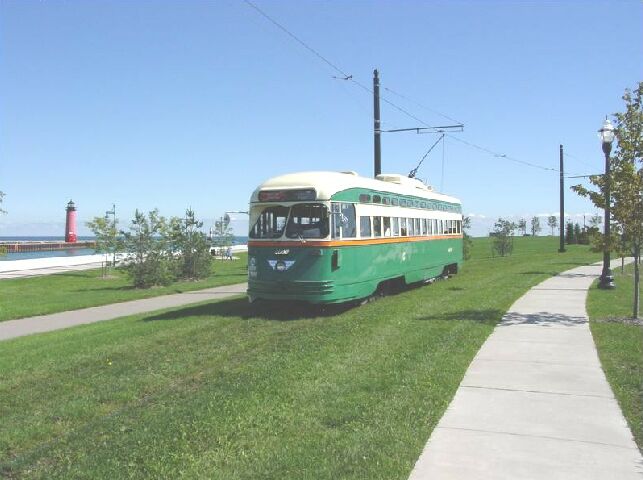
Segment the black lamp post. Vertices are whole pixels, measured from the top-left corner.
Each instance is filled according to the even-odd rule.
[[[607,118],[599,132],[602,144],[602,149],[605,155],[605,212],[604,235],[603,260],[603,266],[598,288],[607,289],[611,289],[615,288],[612,273],[610,267],[610,243],[611,239],[610,228],[610,199],[611,195],[610,190],[611,183],[610,164],[610,156],[612,145],[615,135],[613,126]]]

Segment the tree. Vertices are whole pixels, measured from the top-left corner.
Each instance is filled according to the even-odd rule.
[[[471,226],[471,217],[463,217],[462,223],[463,237],[463,256],[465,260],[469,260],[471,256],[471,252],[473,244],[472,240],[468,232]]]
[[[536,237],[541,230],[540,221],[539,217],[535,216],[531,218],[531,235]]]
[[[568,244],[572,244],[576,243],[575,237],[574,234],[574,226],[572,222],[568,221],[565,228],[565,243]]]
[[[525,219],[523,218],[521,218],[518,222],[517,227],[519,231],[521,231],[523,236],[527,235],[526,234],[527,228],[527,223]]]
[[[580,227],[579,223],[575,223],[574,226],[574,243],[578,244],[582,244],[583,242],[583,234]]]
[[[174,280],[173,269],[173,258],[168,239],[168,227],[166,219],[159,215],[157,208],[146,215],[137,209],[134,217],[129,228],[129,232],[124,232],[124,249],[127,254],[125,261],[125,267],[136,288],[147,288],[157,285],[168,285]]]
[[[494,252],[503,257],[512,253],[513,249],[513,232],[515,228],[515,224],[502,218],[499,218],[494,225],[494,229],[491,234],[493,237],[493,242],[492,247]]]
[[[194,280],[204,278],[209,276],[211,272],[212,260],[210,253],[210,246],[204,233],[200,230],[204,222],[196,220],[194,211],[188,208],[183,219],[173,217],[169,223],[169,227],[172,256],[175,260],[176,264],[176,275],[181,278]]]
[[[558,221],[556,216],[552,215],[548,217],[548,226],[550,227],[551,231],[551,235],[554,236],[554,230],[557,226],[558,228]]]
[[[626,107],[624,112],[614,114],[618,144],[611,161],[610,189],[611,193],[610,203],[613,220],[620,225],[626,244],[634,257],[634,280],[633,317],[638,318],[639,309],[640,265],[641,248],[643,243],[643,82],[639,82],[637,88],[633,91],[626,89],[623,99]],[[590,176],[590,181],[598,190],[590,190],[581,185],[577,185],[571,188],[581,196],[588,197],[599,208],[605,208],[605,195],[606,179],[603,175]]]
[[[625,112],[615,114],[615,123],[618,141],[618,147],[614,155],[612,180],[613,184],[612,191],[614,206],[612,211],[614,218],[622,227],[625,242],[630,246],[634,261],[634,279],[633,318],[638,318],[640,300],[639,296],[640,284],[640,266],[641,248],[643,244],[643,82],[639,82],[638,87],[633,91],[626,90],[623,99],[626,105]]]
[[[0,192],[0,206],[3,202],[3,200],[5,196],[5,193],[1,191]],[[0,209],[0,214],[6,214],[7,212],[1,208]]]
[[[114,218],[110,220],[107,216],[103,217],[95,217],[90,221],[86,223],[87,227],[91,229],[96,239],[96,251],[100,253],[112,253],[115,261],[115,255],[120,249],[122,247],[119,239],[118,230],[118,220]]]

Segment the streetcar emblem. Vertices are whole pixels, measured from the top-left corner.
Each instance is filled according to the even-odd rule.
[[[275,250],[274,254],[277,255],[287,255],[291,252],[290,251],[289,249],[283,249],[279,250]]]
[[[272,260],[268,260],[268,262],[271,268],[276,271],[282,272],[287,270],[292,267],[292,266],[295,262],[294,261]]]

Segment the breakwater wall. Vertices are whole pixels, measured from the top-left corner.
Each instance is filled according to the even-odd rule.
[[[10,242],[0,241],[0,252],[7,253],[17,253],[34,252],[49,251],[64,250],[82,248],[86,249],[91,248],[95,248],[96,242],[94,241],[81,241],[72,243],[61,241],[28,241]]]

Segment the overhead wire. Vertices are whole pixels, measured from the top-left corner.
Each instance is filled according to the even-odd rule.
[[[279,29],[331,68],[342,76],[341,80],[348,80],[363,90],[372,95],[373,90],[357,80],[328,59],[266,13],[250,0],[243,0],[246,4]],[[478,150],[486,153],[496,158],[503,158],[516,163],[545,171],[557,172],[561,171],[556,168],[547,167],[523,160],[504,154],[499,153],[487,148],[443,132],[443,134],[456,141]],[[403,114],[412,119],[429,128],[435,128],[423,120],[397,104],[383,96],[380,96],[381,101],[389,105]],[[421,107],[433,112],[457,123],[462,124],[459,121],[447,115],[432,109],[412,100],[407,97],[394,91],[390,88],[384,87],[387,91]]]
[[[350,81],[358,87],[372,95],[374,91],[362,83],[355,79],[353,75],[346,72],[290,31],[284,26],[270,16],[250,0],[243,0],[247,5],[253,9],[263,17],[278,28],[304,48],[310,52],[327,65],[342,76],[341,80],[346,80]],[[431,126],[405,109],[385,97],[380,96],[381,101],[389,105],[410,118],[430,128]]]
[[[523,160],[504,154],[497,152],[468,141],[462,139],[454,136],[450,134],[445,134],[450,138],[464,144],[493,156],[496,158],[503,158],[516,163],[546,171],[560,172],[558,168],[547,167]]]
[[[451,117],[443,113],[431,108],[426,106],[419,102],[397,92],[388,87],[384,86],[383,88],[387,91],[403,99],[420,107],[424,109],[440,116],[451,121],[455,122],[459,124],[463,124],[464,123]]]

